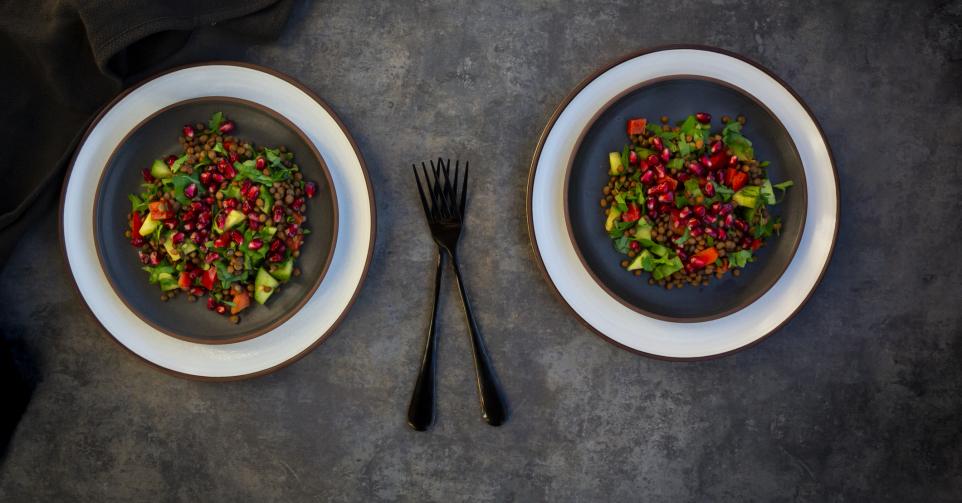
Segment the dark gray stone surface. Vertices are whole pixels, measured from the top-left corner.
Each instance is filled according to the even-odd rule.
[[[239,57],[290,73],[330,102],[354,133],[367,159],[378,198],[379,234],[374,264],[359,300],[337,333],[308,357],[277,374],[247,382],[214,384],[183,381],[152,370],[118,349],[84,313],[60,258],[52,216],[28,235],[0,278],[0,319],[7,341],[23,345],[36,364],[36,390],[0,468],[0,500],[379,501],[681,501],[946,501],[962,499],[962,274],[957,266],[962,218],[962,134],[962,1],[946,2],[618,2],[325,2],[301,6],[280,42],[240,51]],[[527,168],[538,136],[552,110],[575,84],[607,60],[645,46],[678,42],[707,43],[744,53],[784,77],[812,107],[834,148],[842,191],[842,222],[835,256],[822,284],[799,315],[771,338],[753,349],[716,361],[687,364],[654,361],[614,348],[578,324],[549,291],[533,261],[525,226],[524,191]],[[476,169],[463,259],[480,324],[514,410],[505,427],[489,428],[479,419],[464,325],[453,289],[444,298],[440,354],[439,419],[431,433],[409,431],[403,420],[428,317],[433,253],[409,179],[408,163],[442,153],[471,159]],[[191,44],[208,47],[232,43],[199,35]]]

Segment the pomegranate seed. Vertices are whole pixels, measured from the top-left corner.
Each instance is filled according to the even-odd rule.
[[[215,200],[213,196],[209,196],[204,199],[205,204],[206,203],[209,207],[209,205],[213,205]]]
[[[207,308],[210,310],[214,310],[217,306],[217,304],[214,298],[210,297],[208,297],[207,304]]]
[[[256,200],[260,192],[260,187],[255,185],[255,186],[250,187],[246,192],[246,196],[248,200]]]
[[[260,238],[255,238],[248,243],[248,248],[251,250],[259,250],[263,245],[263,240],[259,239]]]
[[[701,259],[696,256],[697,257],[691,257],[690,262],[689,262],[693,270],[694,269],[701,269],[705,267],[707,265],[704,260]]]
[[[669,191],[659,195],[658,196],[657,198],[659,202],[664,203],[670,203],[674,201],[674,192]]]
[[[282,240],[275,239],[272,242],[269,249],[271,253],[282,253],[286,248]]]
[[[688,166],[689,171],[698,176],[704,176],[705,170],[703,166],[696,162],[691,162]]]
[[[224,122],[223,122],[218,129],[222,134],[227,134],[234,130],[235,125],[232,121],[228,120]]]
[[[269,256],[268,261],[274,263],[283,261],[283,254],[281,253],[274,253]]]
[[[223,200],[222,205],[222,207],[226,210],[230,210],[235,208],[237,203],[238,202],[234,199],[230,198],[230,199]]]
[[[724,146],[723,142],[719,141],[715,141],[717,142],[712,143],[711,148],[710,150],[712,154],[715,154],[721,151]]]
[[[174,234],[173,235],[171,239],[173,244],[177,245],[183,242],[185,238],[185,234],[182,232],[178,232]]]
[[[666,174],[664,167],[660,164],[654,166],[654,172],[656,176],[657,179],[660,179],[665,178]]]
[[[722,206],[720,202],[714,202],[710,207],[710,211],[714,214],[720,214],[721,210],[721,206]]]
[[[149,170],[145,168],[145,169],[142,170],[142,175],[145,182],[150,183],[154,183],[155,179],[151,174]]]
[[[196,211],[200,210],[204,208],[203,204],[199,201],[193,201],[190,206],[192,210]]]
[[[695,218],[689,218],[686,225],[689,229],[693,229],[699,226],[700,224],[699,220]]]
[[[703,112],[695,113],[695,117],[697,121],[703,124],[708,124],[711,120],[711,114]]]
[[[221,304],[220,304],[215,308],[215,312],[222,315],[226,314],[227,309],[225,305]]]
[[[201,183],[201,184],[206,186],[210,184],[211,178],[211,174],[209,171],[205,171],[200,174],[199,179]]]
[[[715,229],[711,227],[706,227],[704,231],[705,234],[713,238],[717,237],[717,233]]]
[[[659,164],[661,162],[658,156],[654,154],[650,154],[646,159],[647,163],[651,166],[655,166]]]
[[[700,227],[696,227],[691,229],[690,229],[689,233],[690,237],[695,238],[699,237],[703,232],[703,231]]]
[[[668,191],[668,186],[666,182],[662,182],[655,185],[648,189],[647,192],[648,195],[655,195],[662,194]]]
[[[657,136],[655,136],[650,139],[650,142],[654,150],[659,151],[661,151],[664,147],[663,141],[661,137]]]
[[[288,237],[293,237],[297,235],[299,228],[300,227],[296,224],[292,224],[286,228],[286,233]]]
[[[304,205],[304,199],[300,197],[296,198],[295,198],[292,204],[293,208],[295,209],[299,209],[303,207]]]
[[[224,176],[219,173],[214,173],[210,176],[214,182],[214,183],[218,183],[218,184],[224,181]]]
[[[238,162],[239,158],[236,152],[229,152],[229,158],[231,163]]]
[[[146,264],[145,265],[149,263],[149,258],[147,254],[142,251],[138,251],[138,257],[142,264]]]
[[[706,215],[702,220],[708,225],[715,223],[717,220],[717,216],[713,215]]]
[[[646,200],[646,208],[649,210],[654,210],[656,203],[655,199],[651,198],[650,198]]]
[[[691,176],[687,173],[683,172],[676,174],[676,177],[678,181],[683,183],[688,180]]]
[[[281,221],[283,217],[283,212],[280,207],[275,207],[272,220],[276,223],[282,222]]]
[[[150,264],[155,266],[160,264],[160,257],[156,251],[152,251],[149,255],[149,260]]]
[[[712,161],[710,159],[707,155],[703,155],[699,160],[700,164],[705,168],[709,170],[711,170],[713,167]]]
[[[251,230],[256,231],[261,228],[262,224],[256,219],[257,215],[253,213],[247,216],[250,220],[246,223]]]
[[[671,153],[669,148],[665,147],[661,152],[661,159],[665,162],[667,163],[671,158]]]
[[[640,177],[640,181],[645,185],[649,184],[654,180],[655,176],[655,175],[654,171],[647,171]]]
[[[206,263],[212,263],[220,258],[220,255],[216,252],[211,252],[206,255],[205,260]]]
[[[706,177],[706,181],[709,182],[713,182],[715,181],[715,177],[713,171],[712,173],[708,173],[708,174]]]
[[[685,206],[679,211],[678,216],[681,219],[688,219],[692,213],[690,208],[689,206]]]
[[[165,228],[173,230],[177,225],[178,222],[176,218],[171,217],[163,220],[163,224]]]
[[[629,245],[630,250],[638,251],[641,247],[640,243],[637,241],[631,241]]]
[[[725,203],[721,205],[720,212],[722,214],[729,214],[733,212],[734,208],[733,204],[729,203]]]
[[[203,240],[202,236],[198,233],[196,232],[192,232],[190,236],[191,241],[196,244],[200,245],[203,241]]]
[[[704,187],[704,191],[705,195],[709,197],[713,197],[715,193],[714,184],[710,182],[706,183]]]
[[[684,250],[684,249],[679,247],[676,251],[676,253],[679,257],[680,259],[684,261],[688,259],[688,255]]]
[[[729,213],[729,214],[725,215],[725,216],[722,221],[722,226],[726,228],[731,227],[734,222],[734,215]]]
[[[172,155],[168,155],[164,160],[164,161],[169,167],[172,166],[177,159],[177,156]]]
[[[236,170],[232,165],[228,164],[226,168],[224,170],[224,176],[229,179],[232,179],[237,176],[237,172]]]
[[[739,230],[745,233],[748,229],[748,225],[744,220],[736,218],[734,222],[735,227]]]
[[[637,154],[633,149],[629,153],[629,164],[634,165],[638,164],[639,158]]]
[[[131,238],[131,245],[138,248],[143,246],[145,243],[145,239],[137,233],[134,233]]]
[[[216,218],[216,223],[218,228],[223,229],[225,225],[226,217],[224,212],[218,214]]]
[[[648,215],[651,219],[655,219],[656,218],[658,214],[657,213],[654,209],[650,209],[647,213]]]
[[[304,189],[305,193],[308,198],[313,198],[315,194],[317,189],[317,185],[312,181],[306,183]],[[638,156],[633,151],[632,155]],[[645,165],[644,168],[646,170],[649,168]]]
[[[262,171],[266,166],[266,161],[263,157],[259,156],[258,156],[255,161],[255,168]]]
[[[669,204],[665,203],[661,203],[657,208],[660,213],[665,214],[670,212],[672,208],[673,207]]]
[[[188,198],[193,198],[196,196],[197,192],[197,188],[196,184],[192,183],[191,183],[184,188],[184,195]]]
[[[727,238],[727,233],[723,228],[719,228],[716,230],[717,234],[716,238],[722,240]]]
[[[235,230],[234,230],[230,232],[230,237],[233,242],[239,245],[243,243],[244,239],[243,235],[239,232]]]
[[[193,139],[195,132],[192,126],[186,124],[183,128],[183,134],[185,138],[189,139]]]
[[[227,167],[229,167],[229,163],[224,159],[222,158],[217,161],[216,166],[217,170],[221,173],[223,174]]]
[[[736,155],[732,155],[728,160],[728,165],[729,167],[733,167],[737,166],[738,161],[738,157]]]
[[[250,202],[246,200],[241,203],[241,211],[242,211],[246,214],[251,214],[253,210],[253,208]]]
[[[704,206],[699,205],[694,207],[693,211],[696,216],[696,217],[701,218],[705,216],[706,212],[706,210]]]

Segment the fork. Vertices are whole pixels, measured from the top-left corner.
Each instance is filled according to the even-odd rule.
[[[430,426],[434,418],[434,385],[436,365],[436,347],[438,300],[445,257],[449,255],[454,269],[470,335],[480,404],[483,419],[492,426],[502,425],[506,418],[506,407],[482,338],[470,306],[461,272],[457,251],[457,245],[461,234],[465,209],[469,166],[466,162],[460,191],[458,186],[460,162],[456,160],[453,179],[450,172],[451,160],[430,161],[432,179],[423,161],[420,167],[430,196],[426,196],[416,167],[412,165],[422,206],[433,238],[438,247],[438,258],[435,279],[435,294],[434,305],[420,370],[408,410],[408,422],[414,430],[424,431]]]

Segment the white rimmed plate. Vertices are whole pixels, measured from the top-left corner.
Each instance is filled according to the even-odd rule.
[[[202,379],[227,380],[262,375],[297,360],[329,336],[346,314],[360,290],[373,252],[375,232],[374,197],[364,162],[347,130],[326,104],[293,79],[271,70],[241,63],[210,63],[185,67],[160,74],[125,92],[104,108],[92,124],[76,152],[61,198],[61,236],[64,253],[78,290],[96,319],[119,344],[152,365],[179,376]],[[205,96],[227,96],[253,101],[280,113],[302,130],[327,162],[337,194],[340,228],[331,265],[319,288],[302,309],[276,329],[248,341],[223,345],[198,344],[176,339],[156,330],[129,311],[110,286],[98,262],[92,229],[94,192],[108,156],[129,131],[145,117],[173,103]]]
[[[529,232],[534,250],[546,278],[562,299],[587,326],[606,339],[620,346],[646,355],[668,359],[691,360],[721,356],[751,345],[777,329],[799,310],[814,290],[826,269],[834,246],[838,225],[839,202],[837,178],[829,147],[816,121],[797,95],[769,71],[737,55],[706,47],[675,46],[639,52],[616,62],[583,81],[558,108],[543,133],[531,165],[527,198]],[[594,281],[578,257],[564,219],[564,171],[575,151],[577,140],[601,108],[625,91],[657,79],[692,76],[722,81],[752,97],[767,107],[786,128],[797,148],[804,167],[807,183],[808,212],[802,239],[792,263],[771,289],[750,305],[730,315],[706,322],[681,324],[652,318],[632,310],[611,296]]]

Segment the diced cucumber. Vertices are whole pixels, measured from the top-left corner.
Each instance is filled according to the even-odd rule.
[[[609,162],[610,166],[609,173],[610,176],[615,176],[619,175],[623,173],[625,168],[622,162],[622,158],[621,153],[617,152],[610,152],[609,155]]]
[[[614,206],[610,206],[608,210],[608,214],[605,226],[606,231],[611,231],[614,225],[617,220],[621,215],[621,211]]]
[[[177,262],[176,261],[180,260],[181,256],[180,252],[177,248],[173,243],[172,239],[172,235],[169,235],[164,242],[165,249],[170,257],[172,261]]]
[[[254,297],[256,302],[263,305],[274,292],[280,283],[264,269],[260,268],[257,273],[255,280]]]
[[[146,218],[143,222],[138,232],[140,235],[145,237],[148,236],[160,227],[161,223],[160,221],[154,219],[148,214]]]
[[[171,178],[173,174],[170,168],[163,161],[159,160],[155,160],[152,165],[150,171],[152,176],[158,179],[164,179]]]
[[[291,278],[293,270],[293,259],[291,258],[285,262],[278,265],[276,269],[269,272],[273,277],[282,282],[286,282]]]

